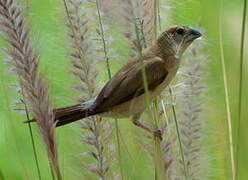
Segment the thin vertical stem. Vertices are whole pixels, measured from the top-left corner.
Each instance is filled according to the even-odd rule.
[[[143,44],[144,48],[147,48],[147,43],[144,31],[144,22],[139,19],[138,20],[140,24],[140,31],[142,36],[141,39],[143,40],[144,46]],[[142,46],[140,43],[141,48],[142,50]]]
[[[26,16],[30,15],[29,14],[29,0],[25,0],[25,4]]]
[[[140,63],[142,71],[142,75],[144,86],[145,92],[146,104],[148,105],[150,101],[150,98],[148,92],[148,86],[146,74],[143,60],[142,49],[141,41],[139,33],[138,26],[135,21],[135,27],[136,37],[138,45],[138,50],[140,58],[138,59],[140,59]]]
[[[158,8],[158,1],[156,0],[154,0],[154,36],[153,41],[156,41],[157,35],[157,20],[158,12],[157,14]]]
[[[154,143],[154,153],[155,171],[155,180],[165,180],[167,179],[165,173],[163,164],[162,151],[161,145],[161,141],[158,137],[154,135],[153,137]],[[158,103],[157,99],[155,99],[154,106],[154,119],[153,119],[155,123],[154,124],[154,129],[157,130],[159,129],[158,114],[159,110],[158,109]]]
[[[222,71],[224,83],[225,97],[226,108],[227,116],[228,128],[229,146],[230,155],[231,163],[232,175],[232,179],[235,180],[236,174],[235,168],[234,151],[233,141],[232,124],[231,113],[229,99],[229,93],[228,89],[227,78],[225,62],[224,51],[223,42],[223,38],[222,23],[221,25],[222,20],[223,4],[223,0],[221,2],[219,25],[220,47],[221,55]]]
[[[52,166],[52,165],[49,160],[48,158],[50,170],[52,178],[52,180],[55,180],[54,172]]]
[[[105,39],[104,31],[101,17],[100,9],[99,0],[96,0],[96,3],[98,16],[100,27],[102,41],[104,50],[105,59],[108,73],[109,79],[111,79],[111,74],[109,62],[109,58],[107,54],[107,49]]]
[[[40,171],[38,158],[36,148],[34,139],[33,134],[32,127],[29,121],[30,121],[29,114],[26,104],[24,103],[25,108],[25,112],[27,119],[28,123],[28,127],[31,141],[33,151],[34,155],[35,161],[36,166],[39,179],[40,180],[41,180],[41,173]]]
[[[160,7],[160,0],[157,0],[157,11],[158,23],[159,31],[163,30],[162,29],[161,20]]]
[[[118,123],[117,119],[115,119],[114,123],[115,121],[116,136],[117,145],[118,157],[119,164],[120,168],[121,180],[124,180],[124,174],[122,162],[121,155],[120,140],[120,132]]]
[[[100,7],[99,0],[96,0],[96,5],[97,9],[98,17],[100,28],[101,37],[103,45],[104,52],[104,56],[106,63],[107,70],[108,74],[109,80],[111,79],[111,73],[109,61],[109,57],[108,56],[106,44],[104,32],[102,21],[100,10]],[[122,163],[121,153],[120,140],[119,128],[118,124],[117,119],[114,119],[116,132],[117,146],[118,156],[118,160],[120,168],[121,180],[124,180],[124,173]]]
[[[173,103],[173,92],[171,87],[169,87],[169,90],[172,102],[172,107],[173,115],[175,123],[177,136],[179,143],[179,145],[181,157],[183,164],[184,171],[185,177],[186,180],[189,180],[189,174],[188,167],[187,167],[184,155],[183,144],[182,146],[181,136],[180,134],[178,122],[176,114],[175,105]]]
[[[238,170],[239,150],[239,146],[240,129],[240,125],[242,117],[242,90],[243,86],[242,81],[243,83],[243,77],[244,55],[244,49],[245,43],[244,45],[245,38],[246,22],[247,4],[247,0],[244,0],[243,14],[242,21],[241,39],[240,52],[240,66],[239,83],[239,93],[238,110],[238,120],[237,131],[236,148],[236,179],[238,179]]]
[[[21,88],[22,101],[21,99],[23,106],[24,104],[25,113],[28,123],[28,128],[30,136],[32,147],[32,148],[34,155],[35,162],[36,166],[39,179],[40,180],[41,180],[41,174],[39,166],[38,156],[37,154],[34,138],[32,128],[30,121],[29,113],[26,103],[24,99],[23,89]]]

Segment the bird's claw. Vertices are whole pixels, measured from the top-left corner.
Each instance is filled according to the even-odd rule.
[[[159,138],[160,141],[164,140],[163,139],[162,134],[163,134],[161,130],[160,129],[156,129],[158,130],[153,131],[153,135],[158,138]]]

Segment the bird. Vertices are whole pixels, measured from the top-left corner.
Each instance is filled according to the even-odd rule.
[[[98,95],[93,98],[79,104],[74,105],[61,108],[54,109],[54,120],[57,128],[58,127],[86,118],[90,116],[98,115],[103,117],[122,118],[131,118],[132,122],[137,126],[151,132],[151,129],[139,121],[141,115],[155,98],[160,95],[162,91],[166,88],[175,76],[178,70],[181,60],[182,55],[194,40],[202,36],[201,32],[191,27],[183,25],[176,25],[170,27],[160,35],[151,47],[146,48],[138,55],[132,58],[107,82]],[[142,77],[142,66],[145,73],[147,88],[145,88],[144,73]],[[149,97],[149,102],[148,104],[145,97]],[[147,93],[150,96],[146,96]]]

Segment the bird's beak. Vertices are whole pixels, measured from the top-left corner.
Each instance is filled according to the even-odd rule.
[[[189,29],[189,33],[187,37],[186,36],[186,41],[192,41],[202,36],[202,35],[198,30],[191,28]]]

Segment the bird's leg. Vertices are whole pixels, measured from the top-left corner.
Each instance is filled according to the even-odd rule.
[[[154,131],[150,129],[152,128],[150,128],[145,124],[139,121],[140,115],[136,115],[138,116],[133,116],[132,119],[132,121],[134,125],[143,129],[150,133],[154,133],[152,134],[157,137],[161,140],[162,140],[162,131],[159,129],[158,129]]]
[[[134,125],[143,129],[146,130],[146,131],[151,133],[152,131],[146,124],[139,122],[141,121],[135,120],[133,121],[132,121]]]

